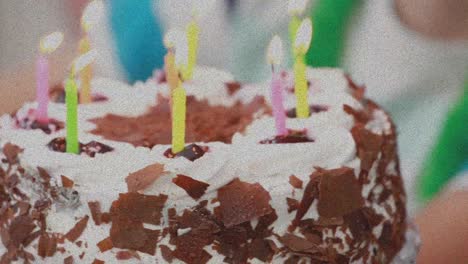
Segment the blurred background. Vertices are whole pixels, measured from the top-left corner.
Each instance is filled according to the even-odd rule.
[[[398,127],[401,164],[409,199],[409,212],[414,215],[424,202],[430,199],[451,182],[455,188],[462,186],[463,166],[468,163],[468,114],[467,110],[468,42],[468,0],[312,0],[300,16],[311,17],[314,23],[314,34],[307,61],[312,66],[342,67],[360,84],[366,84],[368,95],[391,113]],[[76,56],[78,41],[81,37],[80,16],[88,0],[0,0],[0,113],[11,113],[23,103],[34,98],[34,61],[38,54],[39,38],[58,29],[65,34],[65,43],[51,57],[51,81],[59,84],[63,79],[71,61]],[[99,22],[89,32],[93,48],[100,53],[94,67],[96,75],[131,82],[146,80],[155,68],[161,67],[165,51],[162,45],[162,36],[168,29],[183,26],[191,19],[194,1],[184,0],[104,0],[104,9],[97,14]],[[198,17],[201,28],[199,55],[199,64],[220,68],[231,72],[242,82],[261,82],[267,79],[269,68],[265,62],[265,50],[272,36],[278,34],[285,40],[289,38],[288,25],[291,18],[286,0],[201,0],[196,3],[201,7]],[[290,66],[290,60],[283,67]]]

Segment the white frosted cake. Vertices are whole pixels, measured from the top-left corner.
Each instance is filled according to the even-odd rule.
[[[150,80],[132,87],[111,80],[97,79],[93,81],[93,90],[107,99],[79,107],[79,139],[82,144],[80,155],[63,153],[65,130],[58,128],[47,131],[18,126],[36,106],[28,103],[13,116],[3,116],[1,120],[0,137],[2,163],[0,169],[0,222],[2,243],[0,247],[1,263],[119,263],[219,263],[410,263],[414,257],[415,237],[407,223],[405,194],[399,168],[395,128],[389,116],[375,104],[363,97],[363,91],[338,69],[309,69],[311,116],[306,119],[294,118],[294,96],[289,90],[285,91],[289,135],[276,137],[274,121],[270,114],[268,85],[243,85],[235,82],[229,74],[203,67],[196,72],[193,81],[183,84],[187,91],[187,148],[175,156],[170,150],[170,116],[167,97],[168,89],[163,81]],[[51,103],[48,114],[59,123],[65,123],[65,105],[60,103]]]

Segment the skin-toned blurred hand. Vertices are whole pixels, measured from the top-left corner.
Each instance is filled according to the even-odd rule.
[[[464,264],[468,263],[468,191],[456,191],[458,192],[447,193],[440,196],[430,203],[416,218],[416,223],[419,228],[422,244],[417,263],[426,264]]]
[[[395,0],[395,6],[402,22],[410,28],[418,32],[430,37],[442,39],[468,39],[468,0]]]

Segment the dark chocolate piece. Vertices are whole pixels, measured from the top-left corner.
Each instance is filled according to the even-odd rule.
[[[310,114],[318,113],[323,112],[329,111],[327,110],[330,109],[326,106],[320,105],[310,105],[309,108]],[[286,111],[286,116],[289,118],[295,118],[297,117],[296,112],[296,108],[293,108]]]
[[[208,147],[198,146],[200,145],[195,144],[191,144],[187,146],[182,151],[176,154],[173,153],[171,148],[165,151],[164,154],[167,158],[170,158],[183,157],[191,161],[194,161],[200,158],[208,151]]]
[[[172,182],[186,191],[188,195],[192,197],[193,199],[197,200],[205,194],[207,188],[208,188],[209,184],[199,181],[187,176],[183,175],[177,175],[177,177],[173,178]]]
[[[269,113],[270,110],[263,97],[256,97],[249,103],[245,104],[238,102],[229,107],[217,105],[210,105],[207,100],[199,101],[193,96],[187,96],[186,135],[186,142],[211,142],[218,141],[226,143],[231,143],[232,138],[235,133],[243,131],[259,113]],[[148,112],[137,117],[129,117],[110,114],[90,121],[96,124],[96,128],[90,132],[102,136],[106,139],[131,143],[135,146],[152,147],[158,144],[171,144],[171,118],[169,100],[160,96],[156,106],[148,110]]]
[[[46,122],[41,122],[32,118],[28,116],[28,117],[21,119],[17,119],[19,118],[15,117],[16,126],[19,128],[29,130],[41,129],[44,133],[49,134],[56,132],[64,128],[65,126],[64,122],[59,121],[55,119],[50,119]]]
[[[304,143],[310,143],[314,142],[314,140],[309,138],[306,133],[306,131],[302,131],[288,130],[288,134],[286,135],[275,136],[274,138],[270,139],[266,139],[259,142],[261,144],[285,144]]]
[[[97,154],[103,154],[108,152],[113,151],[113,148],[100,142],[92,141],[86,144],[79,143],[79,154],[84,153],[90,157],[93,158]],[[49,149],[53,151],[65,153],[66,151],[66,138],[62,137],[59,137],[54,139],[48,143],[48,145]]]

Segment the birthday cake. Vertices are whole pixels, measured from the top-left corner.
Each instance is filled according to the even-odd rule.
[[[1,165],[0,170],[0,222],[2,243],[0,247],[1,263],[117,263],[121,261],[128,263],[412,263],[416,244],[413,230],[407,223],[406,198],[400,173],[396,142],[396,130],[389,116],[378,106],[364,97],[364,89],[354,84],[340,69],[308,69],[307,75],[310,88],[310,118],[294,118],[294,95],[286,88],[285,107],[288,114],[286,135],[277,136],[271,112],[269,91],[265,85],[245,85],[235,82],[229,74],[217,70],[199,67],[192,80],[183,84],[187,94],[187,147],[181,152],[172,154],[170,143],[171,126],[168,96],[169,91],[163,79],[130,86],[106,79],[95,79],[92,83],[93,91],[105,100],[79,106],[78,114],[80,155],[65,153],[65,129],[60,125],[65,123],[65,105],[58,100],[49,106],[49,117],[56,122],[51,126],[31,126],[30,117],[35,104],[26,104],[13,115],[2,116],[0,126]]]

